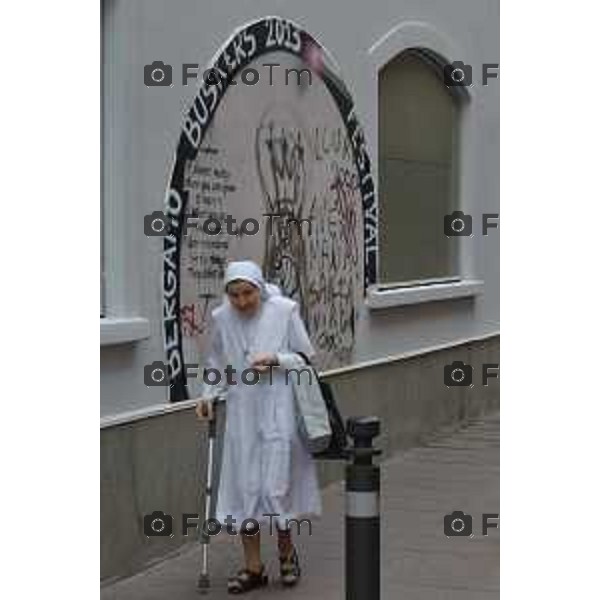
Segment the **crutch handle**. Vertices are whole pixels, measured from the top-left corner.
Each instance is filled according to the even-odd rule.
[[[210,421],[214,419],[215,405],[214,399],[201,397],[196,399],[196,403],[195,412],[197,417],[201,422],[206,421]]]

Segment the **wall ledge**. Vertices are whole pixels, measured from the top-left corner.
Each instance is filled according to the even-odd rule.
[[[390,288],[371,286],[367,291],[366,303],[369,310],[374,310],[422,303],[460,298],[475,297],[483,292],[484,281],[472,279],[459,281],[428,284],[405,287],[401,286]]]
[[[354,364],[344,367],[319,372],[319,376],[324,378],[336,376],[368,368],[391,364],[396,362],[424,356],[434,353],[476,342],[484,342],[500,336],[500,330],[494,330],[482,335],[450,341],[418,349]],[[110,415],[102,416],[100,420],[100,430],[130,424],[134,422],[194,408],[198,399],[189,399],[173,403],[167,402],[161,404],[137,408]]]
[[[130,317],[126,318],[100,318],[100,342],[101,346],[108,346],[134,342],[150,337],[150,324],[147,318],[136,317]]]

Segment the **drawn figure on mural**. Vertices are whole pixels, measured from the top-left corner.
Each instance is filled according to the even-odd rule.
[[[279,284],[287,295],[298,301],[302,307],[302,316],[317,347],[319,358],[325,368],[347,363],[351,359],[355,338],[356,305],[359,301],[362,272],[362,208],[358,178],[353,161],[351,146],[343,124],[301,126],[299,116],[292,115],[290,108],[279,108],[267,110],[256,132],[256,162],[266,213],[282,214],[266,237],[263,267],[269,278]]]
[[[306,217],[306,168],[305,145],[301,128],[292,122],[288,115],[277,118],[271,112],[259,125],[256,132],[256,159],[266,215],[278,215],[266,218],[268,223],[264,243],[264,266],[266,277],[276,282],[285,290],[286,294],[299,302],[304,307],[306,264],[306,248],[302,236],[308,234],[308,227],[303,221]]]

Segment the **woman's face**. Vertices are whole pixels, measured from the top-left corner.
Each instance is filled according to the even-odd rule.
[[[230,282],[227,286],[226,292],[231,304],[243,315],[248,317],[254,315],[259,309],[261,300],[259,288],[246,281],[240,280]]]

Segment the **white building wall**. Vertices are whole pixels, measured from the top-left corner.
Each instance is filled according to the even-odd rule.
[[[479,64],[499,62],[499,8],[497,0],[376,0],[372,2],[256,1],[251,3],[227,0],[209,4],[192,0],[117,0],[106,2],[105,93],[106,134],[103,155],[108,176],[104,181],[105,291],[106,319],[140,317],[148,322],[135,322],[133,335],[143,339],[101,347],[101,413],[107,417],[166,405],[166,388],[144,386],[143,366],[164,357],[162,334],[162,238],[147,238],[143,231],[143,216],[162,207],[174,153],[181,130],[182,117],[192,101],[197,86],[181,87],[179,68],[185,62],[207,63],[237,27],[264,16],[278,15],[292,20],[315,37],[331,52],[353,97],[366,136],[375,178],[377,170],[377,69],[405,47],[426,46],[451,60],[461,60],[474,66],[473,96],[464,113],[463,132],[461,205],[479,225],[482,213],[499,213],[499,84],[493,79],[487,87],[481,86]],[[484,282],[481,293],[472,300],[443,300],[374,311],[362,305],[354,363],[376,360],[497,333],[499,329],[499,235],[476,235],[463,241],[464,276]],[[173,65],[174,84],[173,88],[147,88],[143,82],[143,66],[158,59]],[[115,324],[111,335],[129,335],[132,326]]]

